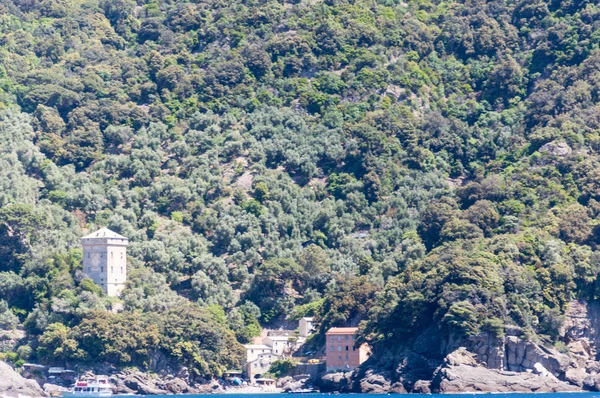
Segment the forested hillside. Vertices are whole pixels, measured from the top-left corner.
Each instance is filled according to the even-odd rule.
[[[0,13],[0,327],[24,326],[28,336],[9,358],[57,363],[105,363],[153,368],[157,353],[203,377],[241,366],[243,344],[259,333],[260,325],[314,313],[321,330],[362,322],[362,338],[374,344],[414,335],[435,320],[447,334],[470,335],[486,330],[501,335],[506,325],[521,325],[530,337],[555,342],[568,300],[598,297],[600,189],[600,6],[585,0],[226,0],[1,0]],[[106,297],[82,272],[79,236],[103,225],[129,238],[129,282],[121,300]],[[125,310],[117,314],[105,311],[120,302]]]

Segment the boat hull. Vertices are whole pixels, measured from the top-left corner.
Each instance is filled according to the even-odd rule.
[[[61,395],[64,397],[75,398],[84,398],[103,397],[110,397],[112,396],[112,392],[76,392],[68,391],[70,392],[65,392]]]

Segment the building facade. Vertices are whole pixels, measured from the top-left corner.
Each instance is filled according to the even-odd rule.
[[[245,377],[249,380],[251,384],[255,384],[257,379],[261,378],[266,372],[268,372],[273,362],[281,358],[281,356],[270,352],[258,354],[254,360],[247,362],[244,368]]]
[[[300,336],[305,338],[309,336],[314,330],[313,319],[313,317],[304,317],[300,319],[299,324],[299,332]]]
[[[344,369],[352,369],[358,366],[368,359],[370,352],[369,346],[365,343],[359,347],[355,347],[355,339],[356,327],[348,327],[344,328],[331,328],[326,334],[326,362],[327,370]]]
[[[120,235],[106,228],[101,229],[80,239],[83,249],[83,272],[107,293],[108,296],[119,296],[124,288],[127,278],[127,273],[126,250],[128,243],[128,238]]]
[[[250,344],[246,344],[248,345],[244,345],[244,346],[246,350],[246,362],[251,362],[259,358],[259,355],[264,354],[268,354],[272,352],[272,348],[266,345]]]
[[[290,337],[286,336],[268,336],[263,339],[263,344],[271,347],[274,354],[281,355],[287,355],[291,354],[298,343],[297,338]]]

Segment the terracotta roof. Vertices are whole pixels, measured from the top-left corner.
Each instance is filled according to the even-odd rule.
[[[92,233],[81,238],[82,239],[108,238],[125,239],[129,239],[107,228],[102,228]]]
[[[342,335],[351,334],[355,334],[358,329],[357,327],[333,327],[335,328],[330,328],[326,333],[327,335],[332,334],[344,334]]]

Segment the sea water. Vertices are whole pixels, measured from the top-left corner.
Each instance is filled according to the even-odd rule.
[[[600,398],[600,392],[561,392],[559,393],[470,393],[448,394],[359,394],[329,393],[297,393],[293,394],[285,393],[253,393],[235,394],[231,393],[221,394],[183,394],[153,395],[147,397],[158,398],[214,398],[220,395],[224,397],[239,398],[273,398],[274,395],[278,397],[287,398],[297,398],[300,396],[306,396],[306,398],[332,397],[341,398],[371,398],[381,396],[391,396],[399,398],[413,398],[426,397],[449,398],[481,398],[482,395],[493,395],[493,398]],[[133,395],[113,395],[113,397],[126,397],[131,398]]]

